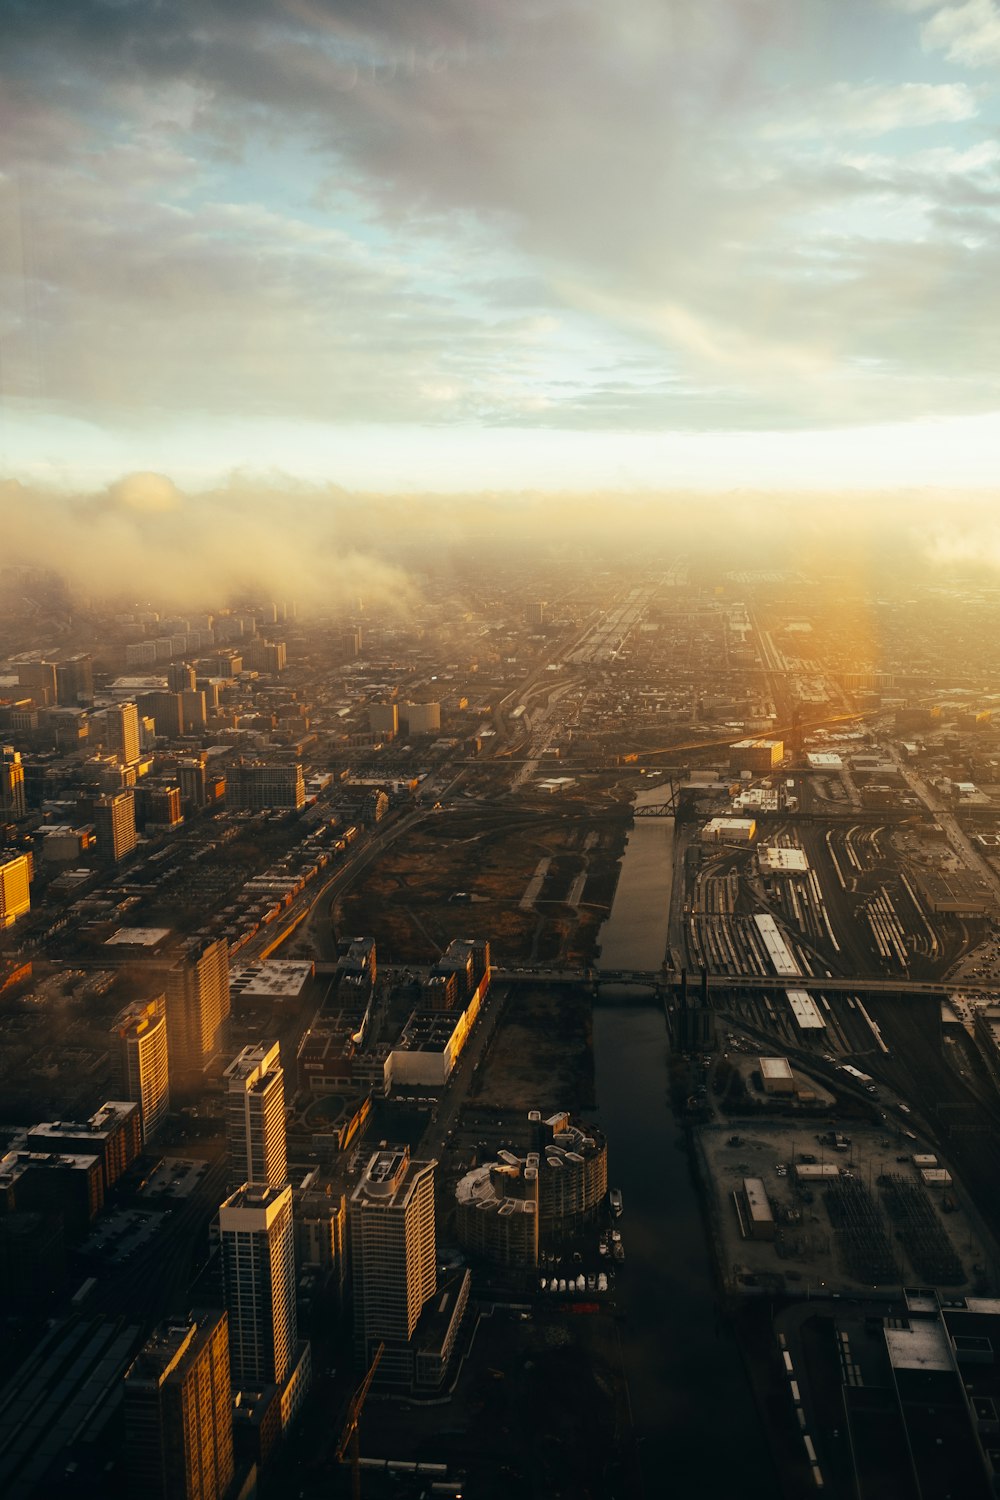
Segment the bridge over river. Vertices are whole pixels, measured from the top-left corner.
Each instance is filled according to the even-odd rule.
[[[983,998],[997,995],[995,985],[870,978],[773,977],[708,975],[708,991],[727,994],[795,989],[817,994],[882,995],[906,997],[931,997],[946,998],[958,994]],[[681,991],[682,977],[676,970],[606,969],[560,969],[537,966],[493,967],[492,974],[496,983],[587,986],[596,992],[605,985],[628,985],[652,990],[661,995]],[[687,974],[688,992],[693,995],[701,985],[701,975]]]

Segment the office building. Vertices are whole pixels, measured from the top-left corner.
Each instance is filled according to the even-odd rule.
[[[184,732],[189,735],[204,729],[207,722],[207,714],[206,695],[203,690],[193,688],[183,690],[180,695],[181,699],[181,710],[185,727]]]
[[[276,1189],[264,1186],[241,1186],[221,1206],[219,1216],[221,1241],[224,1296],[228,1314],[231,1374],[234,1386],[258,1389],[263,1385],[282,1385],[293,1369],[297,1339],[295,1262],[291,1186]]]
[[[134,794],[129,789],[99,797],[94,804],[94,821],[97,840],[98,855],[104,861],[117,862],[133,851],[137,842],[135,816]]]
[[[12,855],[0,853],[0,930],[10,927],[30,910],[30,870],[28,858],[24,855]]]
[[[196,1312],[179,1322],[162,1326],[151,1336],[125,1375],[124,1389],[125,1443],[128,1494],[148,1500],[223,1500],[234,1478],[231,1384],[226,1313]]]
[[[56,664],[57,703],[62,707],[74,708],[92,703],[94,694],[92,658],[88,655],[78,655]]]
[[[373,703],[368,706],[367,713],[369,728],[372,734],[394,736],[398,733],[399,725],[398,705],[394,702],[387,703]]]
[[[102,1162],[97,1154],[81,1155],[59,1152],[37,1152],[29,1150],[12,1150],[0,1159],[0,1213],[30,1211],[61,1215],[68,1241],[84,1238],[104,1203]]]
[[[171,830],[178,827],[183,821],[181,790],[179,784],[172,784],[165,779],[145,778],[142,786],[137,789],[136,802],[143,829]]]
[[[305,786],[301,763],[246,762],[242,760],[230,770],[227,780],[226,802],[229,809],[236,811],[244,810],[257,811],[272,808],[300,809],[305,804]]]
[[[244,652],[245,665],[248,669],[269,675],[274,675],[285,670],[287,663],[287,647],[284,641],[270,642],[257,638],[252,641]]]
[[[747,772],[753,775],[768,774],[780,764],[784,756],[784,743],[780,740],[762,739],[760,740],[744,740],[730,746],[730,754],[729,767],[732,772]]]
[[[43,1122],[30,1128],[25,1135],[26,1148],[33,1153],[96,1156],[100,1163],[104,1196],[140,1154],[142,1141],[140,1109],[137,1103],[130,1100],[105,1102],[88,1120],[75,1122],[67,1121]]]
[[[163,976],[166,1001],[166,1019],[172,1084],[184,1086],[198,1082],[204,1069],[216,1054],[225,1049],[230,1007],[228,945],[223,938],[192,946]]]
[[[133,702],[123,702],[105,710],[106,740],[108,747],[123,765],[132,765],[140,759],[139,720],[139,712],[137,704]]]
[[[10,746],[4,746],[0,751],[0,820],[23,818],[26,814],[26,804],[24,771],[20,753]]]
[[[181,691],[157,691],[142,694],[139,700],[139,707],[144,715],[150,715],[155,723],[157,735],[171,739],[177,738],[185,734],[185,723],[183,711],[183,695]]]
[[[385,1344],[386,1374],[406,1381],[406,1348],[415,1331],[423,1308],[435,1295],[437,1288],[434,1181],[435,1161],[412,1161],[408,1150],[383,1150],[374,1154],[350,1197],[348,1207],[353,1286],[355,1350],[362,1370],[367,1368],[380,1341]]]
[[[401,717],[407,733],[412,736],[439,733],[441,726],[441,716],[440,703],[435,702],[427,703],[408,703],[403,706]]]
[[[170,1104],[166,1010],[165,997],[161,995],[149,1001],[135,1003],[119,1014],[114,1027],[118,1040],[120,1073],[124,1097],[139,1104],[142,1136],[144,1142],[154,1138],[169,1113]]]
[[[246,1046],[224,1072],[227,1083],[226,1115],[231,1187],[243,1184],[282,1188],[287,1180],[287,1169],[283,1070],[281,1066],[279,1043]]]
[[[170,664],[167,671],[167,679],[169,691],[182,693],[195,690],[196,684],[196,675],[194,667],[189,662],[175,662]]]
[[[56,667],[54,663],[42,661],[19,664],[17,674],[18,686],[29,689],[33,700],[38,707],[56,704],[57,690]]]

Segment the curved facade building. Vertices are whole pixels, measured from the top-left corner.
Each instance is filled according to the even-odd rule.
[[[539,1110],[528,1114],[528,1149],[523,1156],[501,1151],[499,1160],[479,1166],[461,1178],[456,1188],[456,1232],[465,1249],[504,1265],[536,1265],[540,1247],[556,1244],[585,1226],[597,1213],[607,1193],[607,1148],[603,1135],[595,1129],[584,1130],[571,1124],[568,1112],[560,1112],[543,1120]]]

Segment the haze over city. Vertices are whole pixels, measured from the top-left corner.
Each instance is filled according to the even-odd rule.
[[[988,1500],[1000,1487],[1000,747],[999,0],[5,0],[0,49],[0,1495],[6,1500],[642,1500],[667,1493],[713,1500]]]

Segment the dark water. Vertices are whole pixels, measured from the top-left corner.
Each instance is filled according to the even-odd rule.
[[[703,1226],[702,1207],[668,1094],[666,1025],[661,1008],[636,996],[636,1003],[597,1004],[594,1016],[594,1047],[598,1104],[609,1147],[609,1181],[623,1190],[625,1212],[620,1224],[627,1257],[617,1278],[616,1306],[626,1317],[618,1324],[646,1500],[666,1495],[716,1500],[772,1496],[778,1493],[745,1370],[729,1328],[720,1322],[710,1249]],[[669,820],[639,820],[632,831],[614,907],[602,937],[602,962],[608,967],[658,968],[666,942],[673,826]]]

